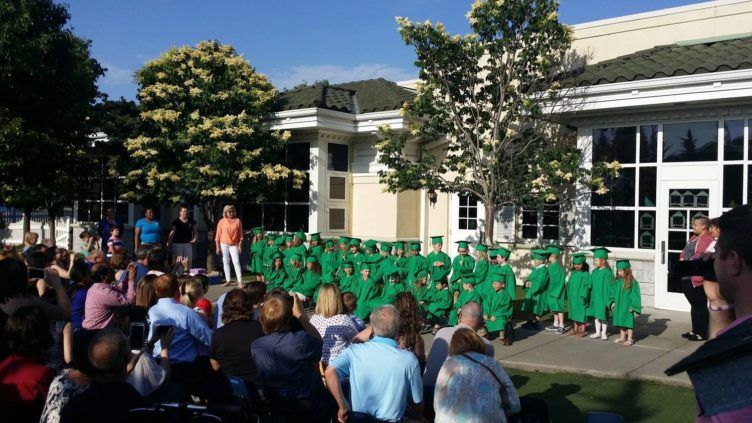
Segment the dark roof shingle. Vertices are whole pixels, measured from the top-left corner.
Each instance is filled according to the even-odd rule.
[[[687,75],[746,69],[752,68],[752,37],[747,37],[716,41],[700,42],[689,45],[674,44],[658,46],[583,67],[575,72],[566,81],[565,86],[586,86]]]
[[[400,109],[405,102],[411,103],[416,95],[414,91],[400,86],[395,83],[381,78],[376,79],[357,81],[339,84],[332,84],[322,83],[282,92],[280,98],[278,110],[291,110],[315,107],[355,114]]]

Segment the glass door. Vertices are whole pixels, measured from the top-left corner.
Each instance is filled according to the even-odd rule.
[[[676,264],[679,260],[680,254],[693,233],[692,228],[692,222],[697,216],[714,217],[719,214],[719,183],[715,180],[694,180],[692,181],[662,181],[660,185],[661,206],[658,210],[657,225],[657,248],[655,296],[656,308],[689,311],[689,304],[682,293],[680,277],[675,272]]]

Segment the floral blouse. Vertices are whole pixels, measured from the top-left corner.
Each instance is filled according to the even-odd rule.
[[[349,346],[351,341],[358,333],[354,323],[347,315],[339,314],[326,319],[320,315],[313,315],[310,320],[311,324],[317,329],[323,340],[323,344],[321,360],[323,363],[327,364],[345,350]]]
[[[502,409],[501,397],[499,391],[499,384],[487,368],[461,355],[448,357],[440,369],[436,383],[434,394],[434,407],[436,414],[435,423],[507,422],[505,412]],[[482,363],[493,371],[497,378],[502,381],[506,389],[509,401],[509,407],[506,414],[514,414],[520,411],[520,401],[519,396],[512,382],[501,365],[492,358],[473,352],[467,352],[469,356]],[[467,389],[470,385],[474,389]]]
[[[85,384],[79,385],[74,382],[69,375],[72,369],[66,369],[52,381],[49,389],[46,402],[40,419],[40,423],[59,423],[62,410],[70,399],[88,389],[89,385]]]

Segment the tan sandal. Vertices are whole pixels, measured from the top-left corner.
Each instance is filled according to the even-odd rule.
[[[634,340],[627,340],[625,341],[624,341],[622,345],[629,347],[630,346],[634,345]]]

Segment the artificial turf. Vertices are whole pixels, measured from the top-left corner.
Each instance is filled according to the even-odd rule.
[[[588,411],[610,412],[622,415],[625,422],[690,422],[694,420],[695,404],[692,389],[640,381],[600,378],[590,376],[558,373],[554,374],[506,369],[520,395],[546,399],[553,423],[584,422]]]

